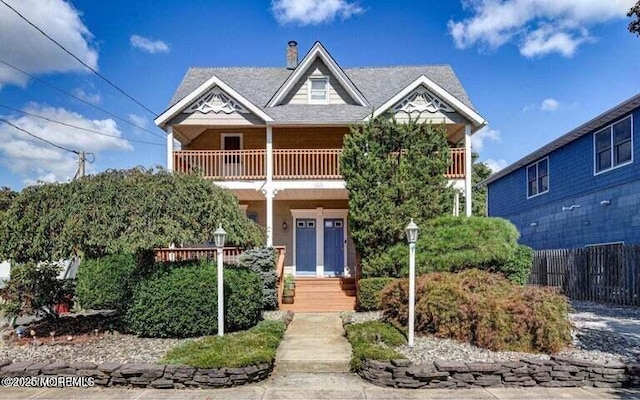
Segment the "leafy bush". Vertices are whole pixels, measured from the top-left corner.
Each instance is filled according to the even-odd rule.
[[[421,226],[421,232],[416,245],[416,269],[418,274],[441,271],[459,271],[464,269],[475,268],[501,273],[519,283],[526,280],[531,263],[527,263],[527,257],[533,257],[527,248],[517,245],[519,234],[515,226],[508,221],[500,218],[472,217],[465,218],[449,216],[443,216],[428,221]],[[363,277],[379,276],[403,277],[408,275],[408,267],[409,251],[406,243],[399,243],[382,253],[363,261]]]
[[[533,251],[530,247],[523,245],[518,245],[513,255],[499,268],[500,272],[504,273],[507,278],[512,281],[522,285],[526,284],[529,277],[533,261]]]
[[[352,356],[350,364],[351,370],[355,372],[360,369],[363,359],[370,359],[384,361],[406,358],[396,351],[390,348],[390,346],[400,346],[406,342],[404,335],[391,325],[378,321],[370,321],[362,323],[346,325],[346,335],[352,347]]]
[[[254,327],[246,331],[229,334],[222,337],[213,336],[186,342],[170,350],[161,362],[167,364],[187,365],[198,368],[219,368],[226,367],[235,368],[253,365],[262,362],[272,362],[275,358],[277,348],[284,334],[286,327],[282,321],[261,321]]]
[[[263,296],[263,306],[265,310],[273,310],[277,308],[278,304],[276,286],[277,279],[276,272],[276,252],[275,248],[265,247],[246,250],[239,258],[238,263],[239,267],[247,268],[259,274],[262,280]]]
[[[73,293],[73,281],[58,279],[62,266],[58,263],[45,262],[39,263],[28,262],[28,263],[12,265],[10,279],[4,288],[0,289],[0,308],[8,318],[12,318],[16,316],[33,315],[48,317],[53,317],[57,316],[55,305],[68,302],[70,297]]]
[[[128,170],[111,170],[67,183],[55,183],[27,187],[11,201],[0,226],[0,259],[10,258],[19,262],[32,260],[37,261],[65,258],[77,251],[84,257],[96,258],[109,254],[134,253],[141,249],[149,249],[174,243],[203,243],[211,240],[212,234],[221,222],[228,233],[228,243],[243,246],[253,246],[263,242],[264,234],[261,228],[243,215],[233,194],[198,176],[186,175],[159,170],[147,170],[139,168]]]
[[[136,281],[136,258],[130,254],[118,254],[96,259],[83,260],[78,269],[76,291],[76,297],[82,307],[90,309],[124,309],[130,301]]]
[[[125,320],[129,328],[137,335],[151,337],[192,337],[212,334],[217,332],[217,275],[215,263],[202,262],[194,265],[176,267],[166,272],[161,272],[142,281],[135,288],[130,307],[127,311]],[[229,332],[250,328],[260,320],[262,307],[262,287],[260,279],[257,274],[249,270],[226,267],[224,271],[225,313],[225,331]]]
[[[394,280],[393,278],[383,277],[378,278],[365,278],[358,281],[359,288],[358,295],[358,307],[360,311],[365,311],[380,310],[380,300],[382,289],[389,283]]]
[[[437,336],[464,341],[493,350],[501,350],[554,353],[562,349],[570,343],[571,339],[568,315],[569,306],[565,297],[548,288],[524,287],[513,283],[500,275],[474,269],[455,273],[433,273],[419,276],[416,283],[416,332],[433,334]],[[408,315],[408,279],[402,279],[389,284],[382,293],[383,316],[398,326],[406,326]]]

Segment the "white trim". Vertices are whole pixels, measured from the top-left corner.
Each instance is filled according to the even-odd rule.
[[[174,149],[174,140],[173,127],[167,127],[167,140],[167,170],[169,171],[173,171],[174,169],[174,159],[173,155]]]
[[[525,167],[526,187],[526,191],[527,199],[533,198],[549,192],[550,188],[550,166],[549,155],[536,161],[530,164]],[[543,191],[544,192],[539,192],[533,195],[529,195],[529,181],[528,170],[530,166],[536,165],[536,185],[538,184],[539,176],[539,170],[538,163],[547,160],[547,190]]]
[[[357,103],[362,106],[367,106],[368,102],[346,75],[343,71],[320,42],[316,42],[291,75],[287,79],[267,104],[267,107],[273,107],[279,104],[306,72],[317,58],[321,59],[333,75]]]
[[[343,240],[345,241],[343,249],[344,255],[343,259],[344,264],[343,269],[344,274],[351,270],[348,264],[348,253],[347,249],[348,243],[348,239],[347,235],[348,229],[348,209],[325,209],[319,207],[315,209],[290,209],[293,221],[292,243],[292,267],[294,276],[296,272],[296,219],[300,218],[316,220],[316,275],[320,277],[324,275],[324,219],[339,218],[343,218]]]
[[[614,122],[598,130],[593,132],[592,136],[593,142],[593,162],[594,160],[593,169],[594,173],[593,176],[595,176],[626,166],[634,162],[634,130],[632,114],[629,115]],[[614,159],[614,143],[613,126],[627,119],[630,119],[630,144],[631,158],[629,161],[613,166]],[[609,131],[611,156],[610,154],[611,167],[597,172],[597,152],[596,135],[608,129]]]
[[[270,122],[274,120],[258,107],[249,101],[228,85],[215,76],[213,76],[189,94],[154,119],[154,123],[162,129],[167,122],[185,109],[191,104],[214,87],[217,86],[243,106],[266,122]]]
[[[429,78],[424,75],[422,75],[389,100],[375,110],[372,115],[375,118],[381,115],[402,100],[418,87],[423,85],[434,94],[439,97],[455,110],[467,118],[473,123],[476,130],[487,124],[487,121],[479,114],[471,108],[463,103]],[[371,119],[371,115],[365,118],[364,121]]]
[[[472,217],[472,169],[473,167],[471,143],[471,127],[469,124],[465,124],[465,139],[464,143],[465,149],[464,155],[465,173],[464,181],[465,183],[465,217]]]
[[[221,133],[221,142],[220,146],[221,150],[229,150],[225,148],[225,138],[230,137],[239,137],[240,139],[240,149],[237,150],[242,150],[244,149],[243,144],[243,133]]]
[[[329,76],[309,76],[307,84],[308,98],[308,104],[329,104],[330,96],[330,80]],[[325,99],[313,99],[312,96],[313,89],[312,88],[312,81],[324,81],[325,87]]]
[[[592,247],[604,246],[617,245],[624,245],[624,241],[614,241],[612,242],[606,242],[602,243],[588,244],[584,246],[585,248]]]

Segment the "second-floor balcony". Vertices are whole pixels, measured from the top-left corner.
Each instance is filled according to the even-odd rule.
[[[177,151],[173,153],[174,170],[182,172],[197,173],[206,178],[218,181],[245,180],[261,180],[266,179],[266,149],[258,150],[197,150]],[[280,180],[338,180],[342,179],[339,160],[342,149],[273,149],[273,180]],[[450,148],[451,162],[445,175],[449,179],[463,179],[465,174],[464,165],[464,148]]]

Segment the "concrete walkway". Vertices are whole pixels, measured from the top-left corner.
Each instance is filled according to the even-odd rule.
[[[349,373],[349,363],[351,355],[351,346],[343,335],[342,321],[338,313],[297,313],[289,325],[276,354],[276,368],[273,375],[279,376],[291,373]]]

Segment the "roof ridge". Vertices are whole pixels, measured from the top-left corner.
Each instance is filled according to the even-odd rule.
[[[447,67],[451,68],[451,64],[441,63],[436,64],[421,64],[399,65],[373,66],[365,66],[347,67],[343,67],[343,69],[347,69],[351,70],[358,69],[372,69],[395,68],[408,68],[431,67]]]

